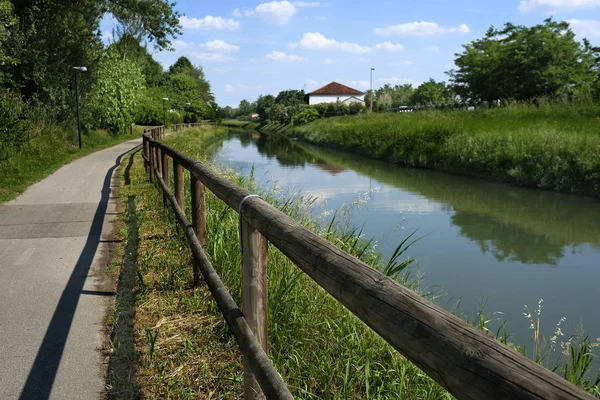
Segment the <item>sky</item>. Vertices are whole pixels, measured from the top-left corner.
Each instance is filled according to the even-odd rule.
[[[369,90],[371,68],[374,89],[387,84],[418,84],[429,79],[448,80],[445,72],[453,68],[454,54],[462,51],[462,45],[482,37],[490,26],[501,27],[507,22],[529,26],[542,23],[548,17],[569,21],[578,38],[586,37],[595,45],[600,45],[600,0],[370,0],[278,1],[264,2],[247,0],[217,1],[180,0],[175,7],[181,14],[182,35],[173,40],[173,51],[154,52],[154,56],[166,69],[181,56],[186,56],[196,65],[202,66],[219,105],[236,107],[243,98],[253,102],[261,94],[277,94],[280,90],[301,89],[310,92],[332,81],[336,81],[360,90]],[[110,18],[105,18],[100,25],[105,37],[109,39],[114,23]]]

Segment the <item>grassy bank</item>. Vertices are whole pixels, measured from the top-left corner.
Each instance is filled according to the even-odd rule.
[[[248,121],[230,120],[223,120],[221,123],[222,126],[247,130],[255,130],[260,126],[259,122]]]
[[[192,288],[191,255],[171,213],[163,208],[160,192],[147,182],[141,158],[139,152],[123,162],[130,167],[122,169],[123,188],[120,193],[122,201],[135,202],[128,210],[129,229],[123,232],[127,249],[122,268],[136,268],[133,338],[137,376],[135,384],[117,381],[111,386],[110,397],[120,398],[129,393],[147,398],[239,398],[241,394],[242,371],[239,351],[206,287]],[[271,245],[268,252],[269,312],[269,356],[296,397],[354,399],[375,398],[430,399],[451,398],[448,394],[321,289]],[[241,304],[241,280],[237,214],[207,191],[207,253],[217,271],[237,302]],[[388,265],[356,231],[335,231],[330,226],[322,227],[308,216],[309,201],[292,193],[270,193],[262,190],[265,199],[322,236],[376,268]],[[226,136],[226,128],[203,127],[166,138],[167,143],[197,159],[205,159],[205,148],[210,153]],[[239,177],[229,171],[219,171],[230,179],[254,192],[261,192],[250,179]],[[411,286],[414,282],[402,275],[398,282]],[[127,347],[113,342],[114,354]],[[480,328],[485,329],[485,318],[481,317]],[[186,200],[188,213],[190,200],[188,191]],[[134,213],[135,223],[130,221]]]
[[[22,145],[20,149],[14,150],[7,154],[5,159],[0,160],[0,203],[15,198],[31,185],[49,175],[65,164],[79,157],[142,135],[143,127],[135,127],[133,136],[126,135],[116,136],[100,131],[93,131],[82,136],[82,151],[78,146],[78,139],[76,130],[66,129],[52,122],[37,121],[30,133],[30,140]]]
[[[293,128],[291,134],[308,142],[412,167],[430,168],[471,175],[537,188],[596,196],[600,196],[600,104],[549,104],[545,103],[540,105],[516,104],[501,108],[470,111],[434,111],[407,113],[368,114],[355,116],[321,119],[307,125]]]

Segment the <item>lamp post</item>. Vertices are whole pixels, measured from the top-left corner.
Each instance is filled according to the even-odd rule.
[[[370,109],[371,113],[373,110],[373,105],[374,97],[372,79],[374,69],[375,70],[374,68],[370,68],[370,95],[371,93]]]
[[[77,117],[78,135],[79,147],[81,150],[82,146],[81,132],[80,115],[80,108],[78,88],[78,73],[87,71],[87,68],[83,66],[77,66],[72,68],[75,70],[75,79],[76,99]]]
[[[166,128],[167,125],[166,114],[166,107],[165,102],[169,100],[166,96],[165,98],[162,98],[163,102],[163,110],[164,118],[163,122]]]
[[[189,112],[189,110],[188,112],[190,105],[191,107],[191,103],[190,102],[186,102],[185,104],[186,106],[185,111],[186,115],[185,113],[186,117]]]

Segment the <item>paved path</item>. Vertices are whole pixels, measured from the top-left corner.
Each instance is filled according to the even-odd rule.
[[[106,364],[99,350],[103,341],[102,327],[104,315],[114,295],[104,273],[112,227],[110,221],[115,217],[115,208],[111,196],[111,177],[123,154],[140,142],[131,141],[91,154],[63,167],[51,176],[32,186],[19,198],[0,207],[0,399],[99,399],[104,388]]]

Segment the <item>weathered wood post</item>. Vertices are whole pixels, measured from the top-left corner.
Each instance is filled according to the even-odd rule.
[[[153,183],[154,165],[155,162],[154,157],[154,150],[151,145],[149,141],[148,144],[149,153],[148,151],[149,164],[149,181]]]
[[[240,219],[242,258],[242,306],[244,317],[258,341],[266,352],[268,351],[267,270],[267,240],[242,217]],[[253,400],[265,398],[259,385],[249,368],[248,363],[244,359],[244,398]]]
[[[180,208],[185,213],[184,183],[184,179],[183,166],[174,159],[173,158],[174,180],[174,191],[175,197]]]
[[[162,175],[163,177],[163,173],[162,164],[163,164],[162,159],[162,150],[158,147],[156,148],[157,154],[157,170],[161,177]]]
[[[163,176],[163,181],[164,181],[167,188],[170,188],[170,179],[169,168],[168,155],[165,153],[162,154]],[[167,194],[163,191],[163,204],[166,208],[168,204],[168,202]]]
[[[190,178],[192,217],[192,225],[195,233],[202,248],[206,249],[206,226],[205,203],[205,185],[197,179],[192,173]],[[200,270],[198,265],[194,263],[193,270],[193,274],[194,288],[199,284],[200,276]]]
[[[142,151],[144,162],[144,169],[147,173],[148,169],[148,164],[147,159],[148,161],[148,157],[147,144],[148,146],[147,140],[145,136],[142,136],[143,142]]]

